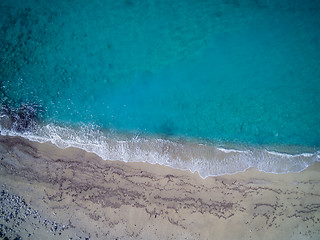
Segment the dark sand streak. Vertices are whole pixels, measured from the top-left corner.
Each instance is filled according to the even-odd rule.
[[[125,163],[118,161],[104,161],[95,155],[75,148],[59,149],[48,143],[42,144],[34,143],[18,137],[6,137],[0,136],[0,163],[1,205],[0,220],[1,234],[10,238],[18,236],[22,239],[131,239],[201,239],[317,239],[320,235],[320,163],[301,173],[280,175],[261,173],[253,168],[244,173],[201,179],[199,175],[162,166],[143,163]],[[17,224],[17,216],[7,217],[13,204],[6,200],[13,197],[20,198],[26,208],[30,208],[37,216],[34,221],[23,213],[19,213],[22,220]],[[51,224],[44,224],[44,219]]]

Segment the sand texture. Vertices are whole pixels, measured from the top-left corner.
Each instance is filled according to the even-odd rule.
[[[242,173],[202,179],[198,174],[146,163],[126,163],[118,161],[104,161],[94,154],[76,148],[60,149],[49,143],[34,143],[18,137],[8,137],[0,136],[0,233],[2,238],[15,239],[216,239],[320,239],[320,162],[300,173],[282,174],[272,174],[260,172],[254,168]]]

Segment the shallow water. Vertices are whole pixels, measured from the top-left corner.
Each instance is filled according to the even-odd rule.
[[[0,51],[1,60],[0,73],[2,114],[1,123],[2,133],[19,134],[41,141],[49,140],[63,147],[78,146],[97,153],[104,158],[156,162],[180,168],[202,171],[203,176],[241,171],[253,166],[266,171],[277,172],[298,171],[319,160],[320,134],[320,67],[320,17],[319,13],[320,5],[317,1],[222,1],[106,1],[90,0],[49,2],[44,0],[30,1],[0,1],[0,33],[1,42]],[[239,149],[247,154],[235,155],[216,154],[217,146],[226,149]],[[275,157],[270,150],[295,154],[288,157]],[[304,158],[303,152],[311,153],[310,158]],[[92,151],[92,140],[97,147]]]

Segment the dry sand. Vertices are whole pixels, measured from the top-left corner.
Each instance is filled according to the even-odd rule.
[[[272,174],[260,172],[254,168],[242,173],[202,179],[198,174],[146,163],[125,163],[117,161],[105,161],[93,154],[74,148],[60,149],[48,143],[34,143],[18,137],[0,137],[0,233],[2,238],[15,239],[216,239],[320,239],[320,162],[300,173],[284,174]]]

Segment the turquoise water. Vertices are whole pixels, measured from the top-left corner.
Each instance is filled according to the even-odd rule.
[[[33,136],[52,141],[61,146],[74,145],[84,148],[84,144],[108,145],[108,154],[101,153],[104,157],[129,161],[139,155],[135,147],[156,159],[167,150],[166,160],[146,160],[176,166],[173,162],[183,161],[178,167],[199,170],[197,166],[217,159],[216,153],[198,146],[220,146],[254,152],[251,157],[244,155],[236,159],[230,156],[223,156],[223,161],[250,161],[234,171],[261,164],[272,164],[275,155],[260,156],[264,149],[273,150],[285,149],[296,154],[302,154],[306,148],[310,153],[316,153],[320,146],[320,2],[316,1],[228,0],[135,1],[131,0],[115,1],[84,0],[72,1],[49,1],[41,0],[9,1],[5,0],[0,2],[0,58],[0,92],[2,108],[1,132],[9,131],[13,134]],[[125,146],[127,150],[121,153],[111,147],[118,145],[112,141],[118,139],[132,142],[132,138],[146,141],[144,146]],[[319,154],[311,154],[311,160],[292,170],[300,170],[319,158]],[[194,156],[190,164],[184,161],[187,157],[182,151]],[[290,168],[275,167],[267,170],[280,172]],[[205,175],[224,173],[232,170],[220,171],[219,168]],[[297,158],[290,158],[291,167]],[[260,155],[259,160],[247,160]],[[168,143],[171,149],[163,150]],[[112,151],[118,152],[113,158]],[[158,152],[153,157],[152,151]],[[219,166],[227,163],[219,162]]]

